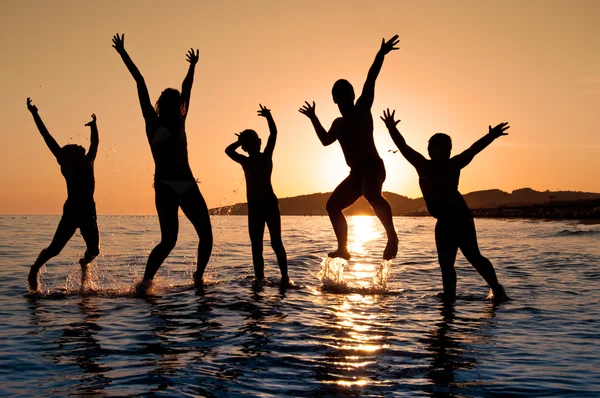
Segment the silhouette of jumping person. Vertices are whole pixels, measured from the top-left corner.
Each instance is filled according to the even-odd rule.
[[[248,228],[251,241],[254,271],[257,286],[261,285],[265,277],[264,273],[263,240],[265,223],[269,229],[271,240],[271,245],[276,255],[281,273],[281,288],[294,286],[288,275],[287,256],[281,237],[281,221],[278,200],[272,188],[271,177],[273,166],[272,158],[277,136],[277,129],[270,110],[259,104],[258,115],[267,118],[270,134],[264,151],[260,153],[261,140],[255,131],[247,129],[238,134],[238,140],[227,147],[225,151],[230,158],[241,165],[245,174],[248,208]],[[235,151],[240,147],[250,156],[245,156]]]
[[[374,100],[375,84],[386,54],[397,49],[398,36],[396,35],[386,42],[383,38],[381,46],[369,71],[361,95],[355,103],[354,87],[346,80],[337,80],[332,89],[333,101],[337,104],[342,116],[334,120],[329,131],[324,129],[315,113],[315,103],[310,104],[307,102],[298,110],[310,119],[321,142],[325,147],[339,140],[347,164],[350,168],[350,174],[333,192],[326,206],[338,243],[338,248],[328,256],[349,259],[350,255],[347,248],[347,223],[342,211],[354,203],[360,196],[364,196],[373,209],[386,230],[388,241],[383,254],[383,259],[391,259],[396,256],[398,248],[398,239],[393,223],[391,207],[382,195],[382,186],[386,177],[384,164],[377,151],[373,135],[373,120],[371,109]]]
[[[179,207],[193,225],[200,239],[198,250],[197,269],[193,276],[196,287],[202,287],[204,272],[212,251],[213,239],[211,224],[207,206],[189,166],[185,122],[188,113],[195,68],[200,55],[191,48],[186,55],[190,65],[186,76],[183,80],[181,94],[177,89],[167,88],[162,92],[154,108],[151,103],[148,91],[143,76],[131,59],[124,47],[124,35],[115,34],[113,38],[113,46],[119,54],[136,82],[139,99],[146,128],[146,133],[155,164],[154,184],[155,194],[155,202],[161,230],[161,241],[152,251],[148,259],[143,279],[137,286],[138,293],[143,293],[152,286],[153,279],[160,266],[175,246],[177,240],[179,223],[178,214]]]
[[[450,157],[452,146],[451,137],[442,133],[433,134],[428,143],[429,160],[409,146],[396,127],[400,120],[394,120],[395,112],[390,113],[389,108],[381,117],[389,131],[391,137],[403,156],[416,168],[419,178],[419,184],[429,212],[437,221],[435,229],[435,239],[442,276],[445,300],[453,300],[456,295],[456,274],[454,265],[458,248],[489,285],[493,294],[488,297],[500,301],[508,299],[503,287],[498,281],[494,268],[490,261],[480,253],[472,214],[464,199],[458,190],[460,171],[472,161],[475,156],[498,138],[508,134],[504,132],[509,128],[507,121],[490,128],[488,134],[477,141],[469,148],[458,155]]]
[[[86,282],[87,266],[99,253],[99,236],[97,223],[96,208],[93,196],[95,188],[94,163],[97,153],[99,138],[95,114],[91,114],[92,120],[84,125],[90,127],[91,132],[90,147],[87,153],[82,146],[72,144],[66,145],[61,148],[49,132],[39,115],[37,107],[31,103],[31,99],[27,97],[27,106],[32,115],[36,125],[46,144],[56,159],[61,168],[61,172],[66,181],[68,195],[63,208],[63,214],[51,243],[47,248],[43,249],[30,269],[27,281],[30,291],[34,293],[39,291],[38,274],[41,267],[48,261],[59,254],[78,228],[86,244],[86,250],[83,257],[79,260],[82,270],[82,288]]]

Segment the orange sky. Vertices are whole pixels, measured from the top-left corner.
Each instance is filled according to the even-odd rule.
[[[101,141],[96,166],[96,200],[99,214],[155,214],[152,185],[154,169],[133,80],[110,43],[115,32],[126,32],[125,47],[145,77],[153,102],[164,87],[179,87],[188,67],[184,56],[190,46],[201,50],[187,123],[190,163],[210,208],[246,200],[242,168],[224,155],[224,148],[235,139],[234,133],[250,127],[257,130],[265,143],[268,132],[265,120],[256,116],[259,102],[271,108],[280,132],[274,158],[273,187],[280,197],[332,190],[348,173],[338,144],[322,148],[308,119],[296,111],[305,99],[317,102],[317,114],[327,128],[339,113],[329,94],[336,79],[347,78],[359,92],[382,39],[399,33],[401,50],[388,55],[377,83],[374,110],[376,143],[388,171],[383,189],[411,197],[420,196],[416,174],[400,155],[387,152],[394,147],[379,116],[384,107],[396,108],[402,122],[399,127],[410,145],[425,154],[427,138],[439,131],[452,135],[455,151],[463,150],[487,131],[488,124],[510,121],[510,135],[493,143],[462,173],[461,192],[497,188],[509,191],[523,187],[600,192],[600,135],[597,128],[600,100],[600,1],[453,1],[437,2],[393,1],[348,1],[201,1],[105,1],[3,2],[0,28],[2,63],[0,108],[4,125],[0,132],[0,214],[60,214],[67,190],[59,169],[26,108],[26,98],[30,96],[57,142],[89,144],[89,129],[84,126],[92,112],[97,114]]]

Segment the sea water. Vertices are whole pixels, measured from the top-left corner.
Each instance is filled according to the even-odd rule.
[[[512,300],[498,305],[484,299],[489,291],[482,278],[458,253],[458,301],[445,306],[438,296],[442,289],[433,236],[433,218],[394,218],[400,241],[398,256],[391,262],[380,261],[386,241],[381,225],[374,217],[349,217],[349,249],[353,256],[350,261],[326,259],[326,252],[335,249],[334,233],[327,217],[282,217],[283,240],[288,254],[290,275],[300,289],[283,291],[278,288],[279,272],[266,232],[265,250],[267,285],[259,289],[254,284],[246,217],[222,216],[212,217],[215,245],[206,276],[209,282],[203,291],[194,290],[191,277],[196,265],[197,239],[189,222],[182,216],[178,244],[158,273],[153,295],[136,298],[131,287],[141,278],[148,254],[160,238],[156,216],[99,216],[101,251],[91,270],[91,289],[80,293],[80,268],[77,262],[85,248],[78,232],[60,255],[51,260],[41,276],[43,295],[28,296],[25,282],[28,270],[40,250],[50,244],[59,216],[0,216],[0,394],[4,396],[387,396],[598,396],[600,392],[600,225],[581,225],[572,221],[476,220],[481,252],[490,259]]]

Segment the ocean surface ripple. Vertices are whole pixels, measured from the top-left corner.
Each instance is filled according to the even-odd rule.
[[[349,246],[353,257],[348,263],[327,261],[325,256],[335,245],[333,232],[327,217],[282,217],[282,228],[291,277],[301,288],[283,291],[278,288],[279,273],[274,255],[265,236],[266,273],[270,283],[260,289],[253,287],[252,264],[246,217],[213,216],[215,246],[207,274],[209,282],[202,292],[193,288],[191,275],[195,267],[197,239],[190,223],[182,216],[178,244],[158,273],[154,294],[143,298],[135,297],[132,287],[142,276],[148,253],[159,240],[158,222],[155,216],[100,216],[101,252],[92,271],[93,290],[80,293],[80,269],[77,261],[85,247],[78,232],[60,255],[50,261],[41,277],[44,295],[28,295],[25,282],[28,269],[41,249],[50,244],[59,216],[0,216],[0,317],[0,396],[319,396],[431,396],[442,397],[523,396],[598,396],[600,392],[600,227],[568,221],[476,220],[482,253],[490,259],[512,300],[498,305],[486,300],[488,290],[483,280],[459,253],[457,263],[459,299],[451,305],[440,302],[441,282],[433,236],[433,218],[394,218],[400,239],[399,256],[389,264],[380,262],[386,237],[376,217],[349,217]]]

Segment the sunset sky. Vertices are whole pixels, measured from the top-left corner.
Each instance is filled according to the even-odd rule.
[[[45,145],[26,107],[26,97],[31,97],[45,123],[59,144],[78,143],[88,146],[90,113],[96,113],[101,140],[96,165],[96,201],[99,214],[154,214],[153,165],[134,82],[110,41],[114,33],[125,33],[125,47],[145,78],[153,103],[165,87],[180,87],[188,66],[185,55],[190,46],[200,51],[187,126],[190,164],[210,208],[245,201],[245,183],[241,167],[226,156],[223,149],[235,139],[234,133],[253,127],[266,142],[268,131],[266,121],[256,115],[259,102],[271,108],[279,130],[272,183],[279,198],[332,190],[348,173],[339,144],[322,147],[308,119],[297,111],[305,100],[315,101],[317,114],[327,129],[339,112],[331,97],[331,87],[338,78],[347,78],[359,93],[383,37],[400,36],[400,50],[388,54],[377,82],[374,106],[375,140],[388,172],[384,190],[412,197],[420,196],[416,173],[395,149],[380,118],[383,108],[393,108],[402,120],[399,127],[410,145],[425,154],[428,137],[440,131],[452,136],[456,154],[487,132],[487,125],[510,121],[510,135],[499,139],[462,172],[460,192],[497,188],[509,191],[523,187],[600,192],[600,23],[600,1],[301,1],[100,1],[2,1],[0,100],[2,119],[0,154],[0,214],[61,214],[67,186],[53,157]]]

